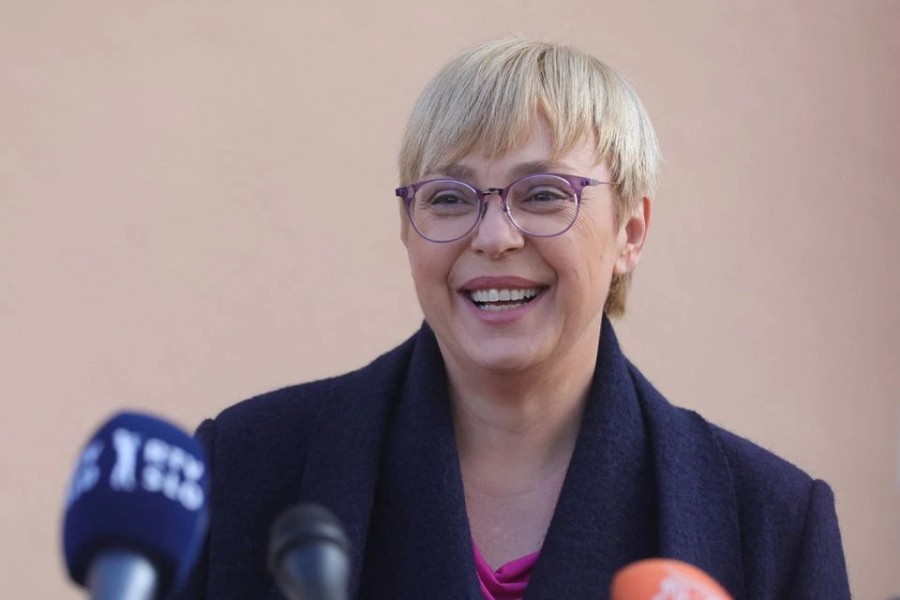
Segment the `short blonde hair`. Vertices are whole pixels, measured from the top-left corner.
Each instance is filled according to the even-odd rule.
[[[501,157],[524,143],[538,113],[547,119],[554,137],[554,154],[561,155],[586,138],[596,141],[598,161],[607,161],[617,202],[617,220],[635,210],[643,197],[654,195],[661,158],[657,139],[648,116],[634,91],[624,78],[603,62],[576,49],[559,45],[516,38],[490,42],[467,49],[444,66],[428,84],[415,104],[402,141],[399,163],[401,185],[412,183],[443,165],[455,162],[476,150],[491,159]],[[611,316],[623,315],[630,277],[614,275],[604,310]]]

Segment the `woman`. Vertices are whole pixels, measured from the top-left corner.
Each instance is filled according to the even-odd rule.
[[[401,235],[426,323],[410,340],[355,373],[273,392],[236,405],[197,431],[209,452],[213,468],[212,523],[207,555],[192,586],[195,598],[277,598],[264,566],[268,526],[284,508],[301,501],[324,504],[341,518],[352,544],[351,595],[374,598],[520,598],[575,598],[604,597],[615,570],[644,557],[669,556],[694,564],[718,579],[737,598],[839,598],[850,597],[830,488],[773,455],[710,424],[694,413],[672,407],[621,354],[608,318],[623,313],[629,278],[642,255],[660,156],[653,129],[634,91],[606,65],[573,49],[521,40],[489,43],[464,52],[444,67],[425,89],[413,111],[400,154]]]

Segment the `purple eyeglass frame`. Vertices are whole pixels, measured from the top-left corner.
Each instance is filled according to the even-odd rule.
[[[553,173],[534,173],[517,179],[509,184],[504,188],[488,188],[484,190],[480,190],[471,184],[461,180],[449,177],[434,178],[399,187],[395,191],[395,195],[403,200],[408,218],[413,227],[422,238],[434,243],[450,243],[464,238],[476,229],[486,213],[487,205],[486,197],[492,195],[499,196],[501,209],[515,228],[523,234],[531,237],[546,238],[554,237],[564,234],[574,225],[580,211],[581,195],[584,188],[589,186],[606,185],[611,183],[581,176]],[[508,190],[524,180],[535,177],[545,177],[550,176],[565,180],[573,189],[576,206],[576,211],[571,223],[564,229],[558,233],[546,235],[536,234],[526,231],[512,218],[507,200]],[[427,184],[439,181],[453,182],[464,185],[473,191],[478,199],[478,215],[471,227],[462,234],[449,240],[435,240],[428,237],[419,230],[412,215],[412,202],[418,189]]]

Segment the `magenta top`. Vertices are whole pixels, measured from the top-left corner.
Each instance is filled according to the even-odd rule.
[[[494,571],[485,560],[473,540],[473,546],[477,573],[481,591],[484,600],[521,600],[529,580],[533,568],[538,558],[539,552],[535,552],[510,561]]]

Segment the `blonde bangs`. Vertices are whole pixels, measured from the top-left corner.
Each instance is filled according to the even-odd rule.
[[[491,159],[499,158],[524,143],[530,131],[537,105],[537,89],[528,68],[528,53],[486,45],[473,48],[459,56],[440,71],[425,89],[416,104],[408,124],[400,156],[401,182],[410,183],[475,151]]]

